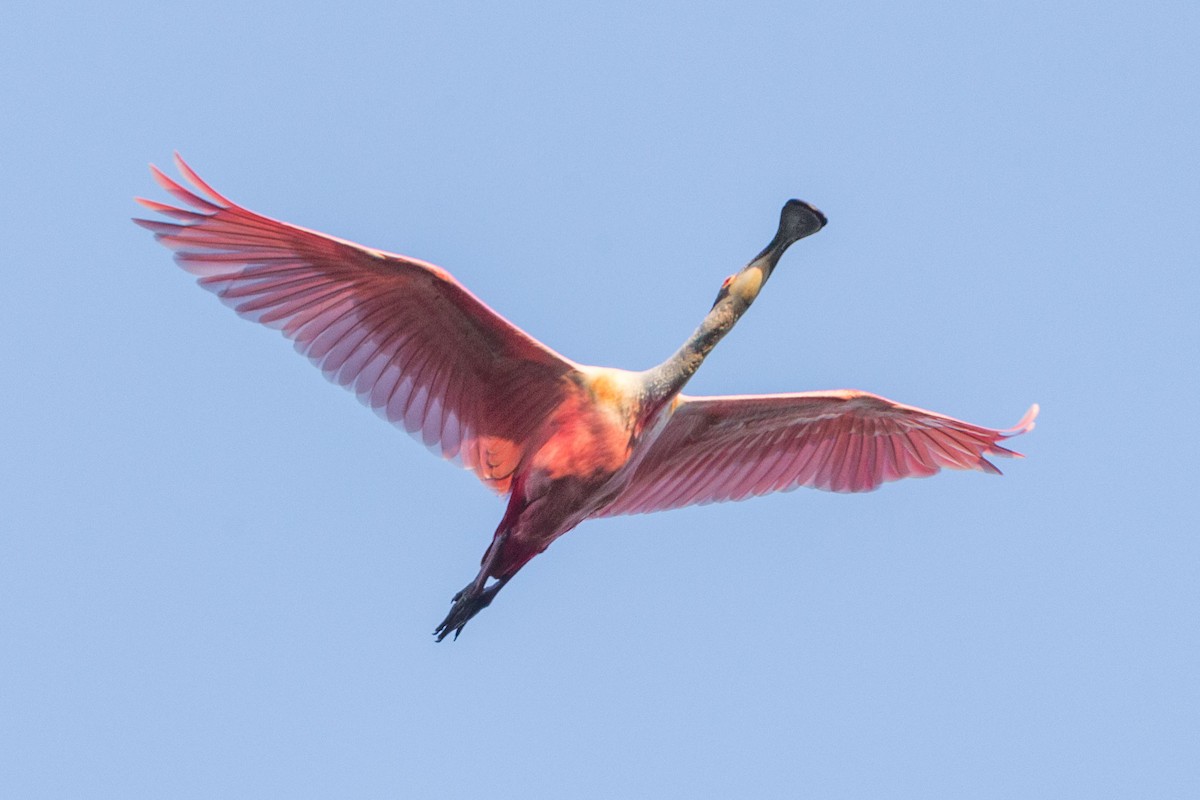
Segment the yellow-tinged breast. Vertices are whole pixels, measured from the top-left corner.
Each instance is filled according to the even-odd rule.
[[[531,460],[532,471],[552,480],[570,477],[585,481],[606,481],[628,462],[632,443],[631,433],[637,421],[636,411],[640,397],[640,385],[633,373],[605,368],[585,368],[578,379],[578,389],[570,393],[555,410],[548,421],[549,437],[541,444]]]
[[[760,292],[764,282],[764,273],[761,267],[751,266],[744,269],[733,278],[729,286],[729,293],[740,297],[747,303],[752,302]]]
[[[605,409],[628,413],[640,396],[641,387],[634,377],[633,373],[623,370],[607,368],[592,368],[586,372],[585,385],[597,405]]]

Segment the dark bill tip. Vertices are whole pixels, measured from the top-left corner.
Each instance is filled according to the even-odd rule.
[[[821,211],[808,203],[797,199],[792,199],[785,204],[781,212],[779,231],[779,235],[782,240],[791,243],[817,232],[827,224],[827,219]]]

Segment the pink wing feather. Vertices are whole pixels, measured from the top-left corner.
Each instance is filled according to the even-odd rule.
[[[382,416],[473,471],[496,492],[505,493],[534,426],[562,399],[562,377],[576,366],[505,320],[440,268],[418,260],[379,251],[249,212],[214,191],[176,155],[177,166],[196,191],[188,189],[151,167],[157,182],[187,208],[139,199],[140,204],[175,221],[135,220],[175,253],[177,262],[241,316],[281,330],[329,379],[352,390]]]
[[[1033,429],[1038,407],[1034,405],[1014,428],[1002,431],[979,426],[863,392],[847,390],[773,395],[684,398],[621,494],[596,516],[642,513],[743,498],[805,486],[839,492],[869,491],[890,480],[933,475],[943,467],[999,472],[984,456],[1020,456],[997,442]]]

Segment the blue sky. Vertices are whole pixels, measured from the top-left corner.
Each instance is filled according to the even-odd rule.
[[[6,348],[0,452],[0,794],[9,797],[974,797],[1194,796],[1200,786],[1195,747],[1200,725],[1200,570],[1193,426],[1198,385],[1197,6],[1188,3],[684,4],[442,2],[425,4],[8,4],[0,14],[0,174],[6,284],[0,318]],[[477,565],[503,504],[323,379],[274,332],[244,323],[200,290],[129,217],[134,194],[158,197],[145,163],[167,165],[176,148],[223,194],[268,215],[443,265],[502,314],[578,361],[643,369],[671,353],[705,313],[721,280],[763,247],[784,199],[801,196],[829,215],[829,227],[791,250],[763,296],[690,385],[694,394],[857,388],[1001,428],[1037,400],[1044,411],[1003,478],[955,472],[854,497],[802,491],[749,502],[583,524],[528,566],[454,644],[428,636]]]

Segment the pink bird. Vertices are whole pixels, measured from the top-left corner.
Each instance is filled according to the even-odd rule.
[[[175,253],[176,261],[241,316],[277,328],[332,381],[350,389],[379,414],[473,472],[494,492],[508,496],[508,505],[474,579],[453,597],[450,612],[434,632],[438,641],[461,630],[529,560],[586,519],[733,500],[805,486],[838,492],[866,492],[897,478],[930,476],[944,467],[999,472],[984,456],[1017,456],[998,442],[1033,429],[1037,404],[1010,430],[990,429],[855,390],[693,398],[680,393],[707,356],[755,300],[788,246],[825,226],[825,215],[807,203],[793,199],[784,204],[776,236],[749,264],[726,280],[697,330],[661,365],[639,372],[579,364],[551,350],[497,314],[441,268],[419,260],[366,247],[253,213],[218,194],[176,155],[176,165],[193,188],[186,188],[151,166],[155,180],[185,208],[137,198],[142,205],[174,221],[135,219]]]

